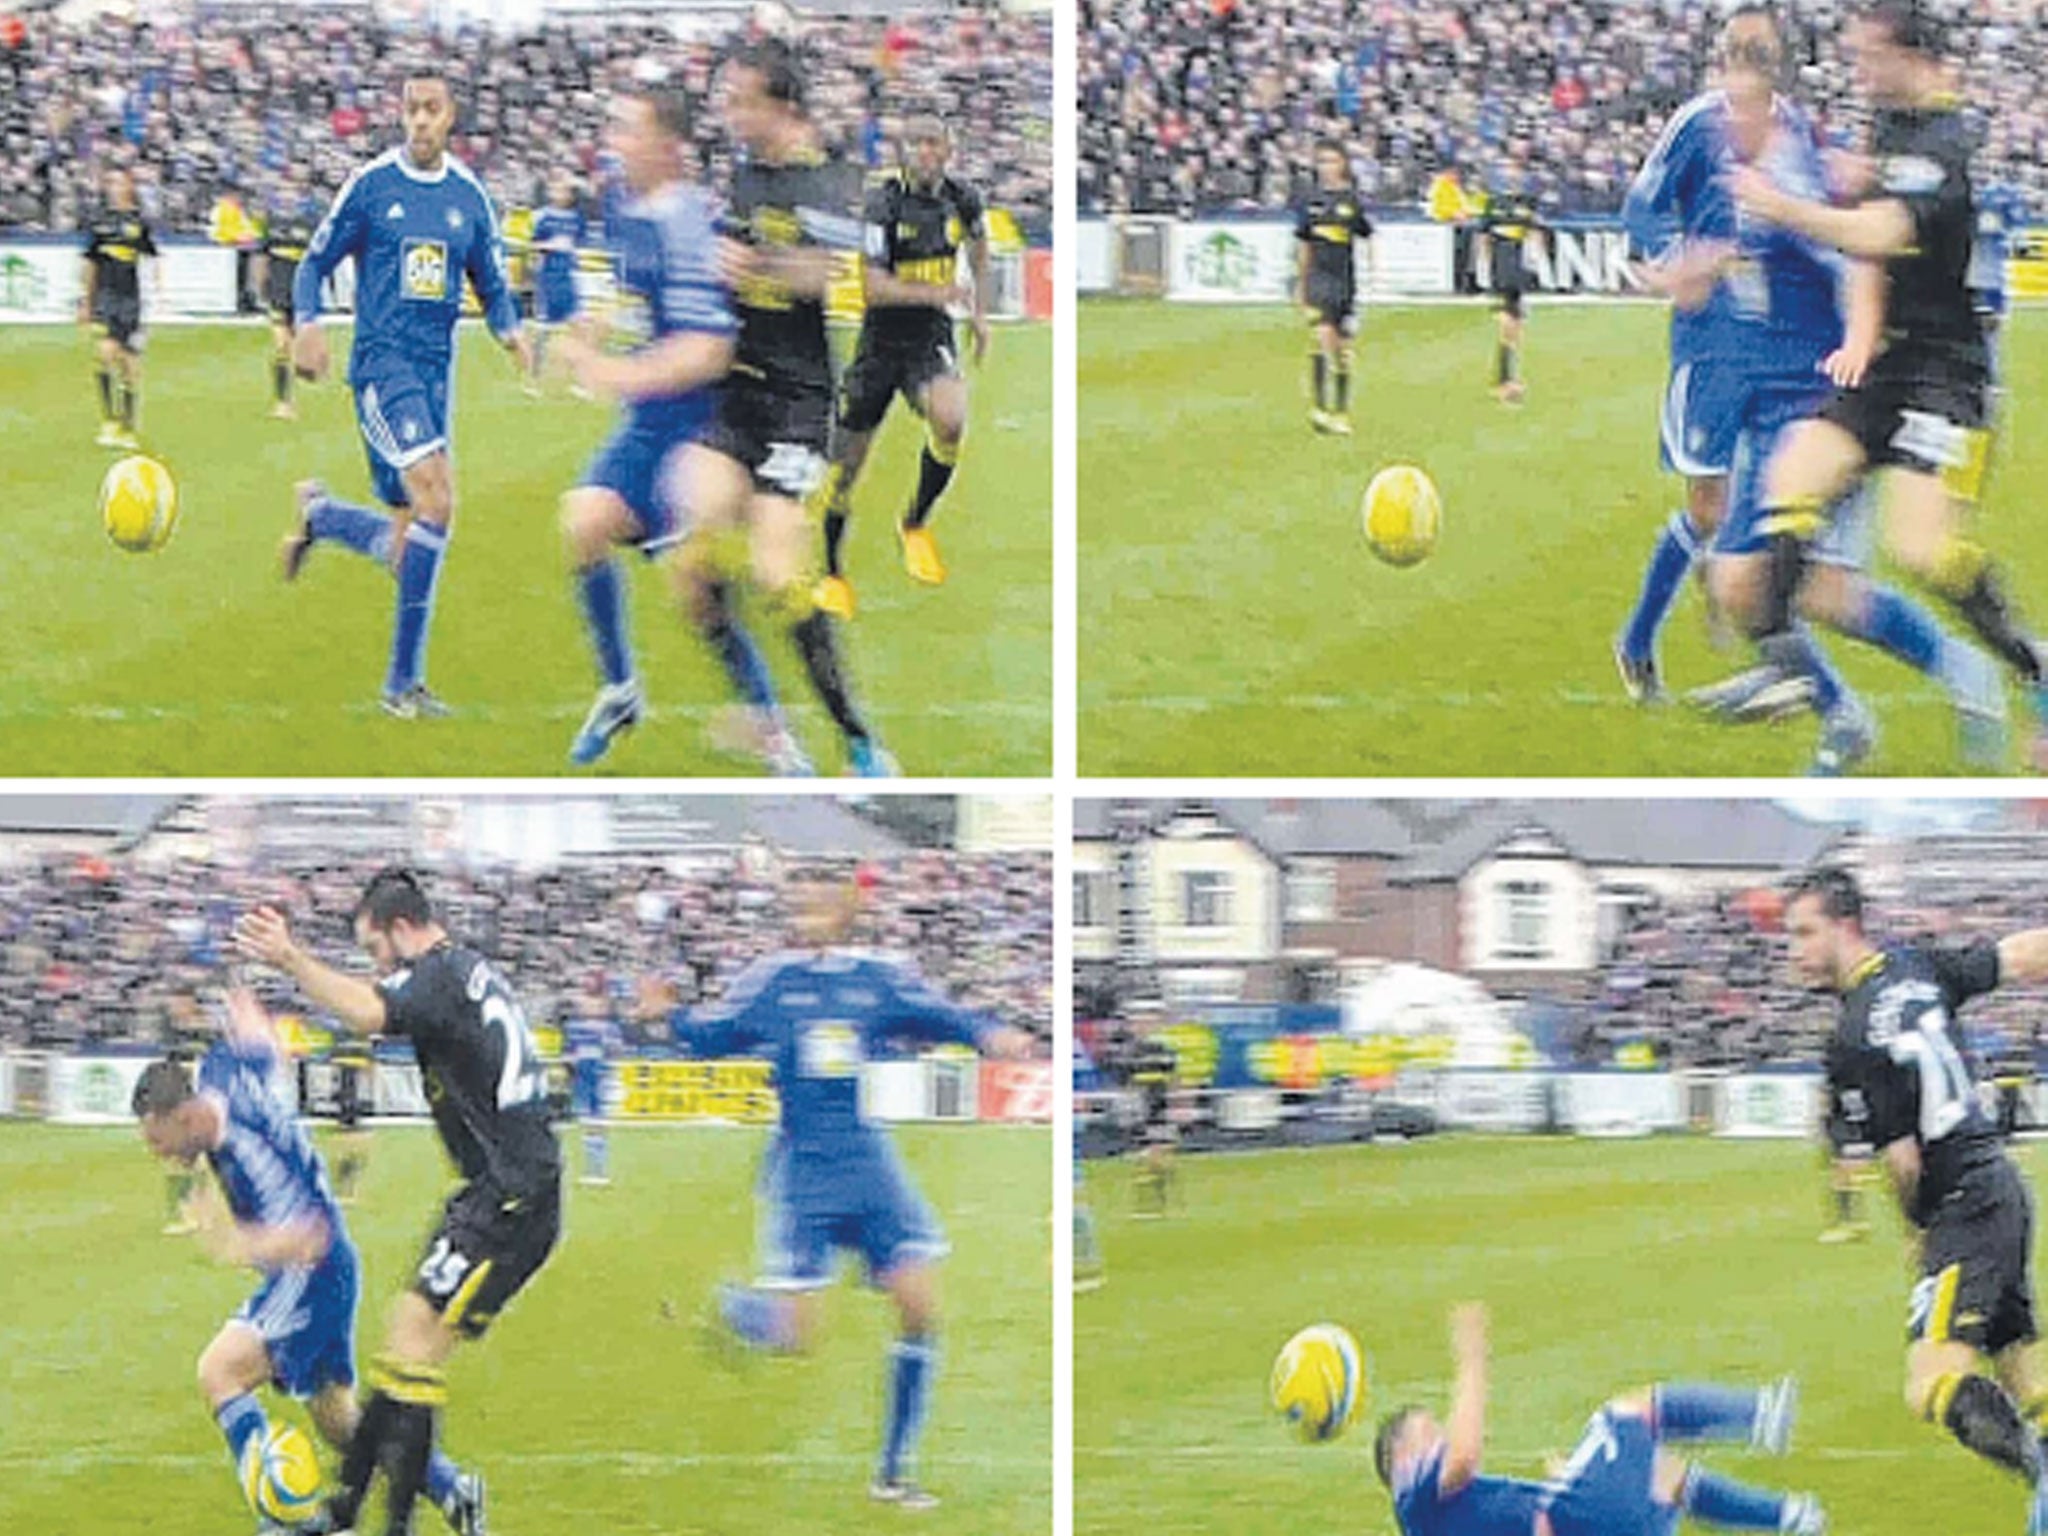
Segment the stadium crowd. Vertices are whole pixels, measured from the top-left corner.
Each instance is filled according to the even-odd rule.
[[[446,35],[387,29],[371,11],[277,8],[200,11],[148,25],[105,11],[75,25],[37,17],[18,46],[0,45],[0,229],[61,232],[81,228],[100,194],[95,177],[112,163],[134,168],[144,211],[165,232],[208,233],[217,198],[232,191],[250,208],[274,206],[287,182],[309,189],[323,207],[357,164],[397,140],[397,91],[405,70],[430,61],[448,71],[461,113],[452,149],[478,171],[501,206],[538,206],[549,173],[570,169],[590,188],[598,177],[608,99],[637,80],[680,79],[703,102],[728,36],[686,35],[645,18],[582,20],[516,36],[468,29]],[[938,110],[954,125],[957,170],[1030,229],[1049,221],[1051,176],[1050,17],[970,4],[876,16],[811,18],[801,30],[815,114],[832,147],[872,166],[885,160],[894,126],[910,111]],[[714,184],[723,184],[731,153],[714,112],[698,113],[699,150]]]
[[[0,1044],[52,1048],[131,1043],[157,1045],[211,1031],[205,1000],[224,980],[232,919],[258,901],[280,904],[294,917],[303,941],[332,962],[356,964],[347,916],[378,861],[320,863],[300,868],[249,869],[189,860],[158,866],[65,856],[0,870]],[[782,891],[793,862],[740,856],[679,874],[661,863],[621,860],[566,865],[547,871],[429,872],[423,877],[451,932],[500,962],[537,1027],[609,1014],[628,1042],[661,1044],[677,1006],[716,997],[745,964],[789,942]],[[934,983],[962,1001],[1050,1039],[1052,971],[1051,864],[1047,857],[916,852],[860,867],[865,894],[856,943],[910,955]],[[279,989],[273,1005],[291,1010],[292,993]]]
[[[1079,195],[1083,210],[1179,214],[1282,209],[1300,192],[1318,136],[1346,143],[1368,202],[1415,208],[1436,172],[1455,168],[1468,188],[1525,186],[1549,215],[1614,212],[1670,112],[1700,87],[1719,5],[1692,0],[1080,0]],[[1927,0],[1949,29],[1965,95],[1984,141],[1977,175],[2020,191],[2036,216],[2048,215],[2048,104],[2037,85],[2048,73],[2048,9],[2029,0]],[[1829,132],[1860,143],[1864,124],[1838,40],[1847,0],[1787,0],[1797,72],[1790,89],[1816,111]]]

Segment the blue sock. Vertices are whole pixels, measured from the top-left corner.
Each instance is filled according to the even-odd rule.
[[[778,707],[774,686],[763,655],[737,613],[730,589],[721,585],[711,600],[711,615],[704,627],[705,637],[711,644],[735,692],[748,705],[771,712]]]
[[[1672,1383],[1658,1385],[1653,1392],[1654,1416],[1658,1439],[1664,1442],[1749,1441],[1755,1432],[1762,1396],[1758,1390],[1700,1383]]]
[[[728,1285],[719,1288],[718,1303],[721,1319],[734,1335],[750,1348],[761,1350],[780,1350],[789,1347],[788,1301],[784,1296],[750,1287]]]
[[[397,607],[390,663],[385,686],[387,694],[399,694],[422,682],[428,629],[435,591],[447,541],[446,530],[416,521],[407,530],[403,555],[398,573]]]
[[[586,1126],[583,1135],[586,1175],[602,1179],[608,1176],[608,1134],[602,1127]]]
[[[310,535],[315,542],[337,542],[359,554],[388,564],[391,528],[390,518],[369,508],[327,497],[314,504],[308,518]]]
[[[1630,660],[1646,660],[1652,654],[1659,631],[1680,588],[1700,552],[1701,537],[1686,511],[1678,510],[1669,519],[1648,562],[1636,607],[1623,633],[1622,646]]]
[[[262,1407],[253,1394],[244,1393],[231,1398],[216,1409],[215,1417],[227,1443],[239,1477],[245,1456],[252,1445],[259,1444],[268,1430],[267,1418]]]
[[[1852,633],[1925,674],[1934,675],[1939,670],[1944,640],[1942,629],[1926,608],[1887,585],[1872,586],[1860,617],[1861,623],[1852,628]]]
[[[1831,715],[1842,702],[1847,692],[1846,685],[1814,638],[1810,629],[1802,622],[1796,622],[1790,630],[1763,638],[1758,649],[1766,661],[1783,668],[1786,672],[1811,678],[1815,688],[1812,708],[1823,718]]]
[[[1695,1465],[1689,1471],[1680,1494],[1680,1506],[1693,1520],[1726,1528],[1775,1532],[1782,1530],[1786,1496],[1753,1488]]]
[[[459,1467],[443,1452],[436,1448],[431,1454],[426,1475],[426,1489],[429,1498],[437,1508],[445,1509],[455,1492],[460,1474]]]
[[[617,562],[609,558],[581,569],[576,576],[587,625],[594,643],[605,684],[616,686],[630,681],[634,675],[628,638],[623,578]]]
[[[905,1477],[914,1462],[916,1445],[927,1415],[931,1383],[937,1364],[937,1344],[926,1336],[900,1338],[891,1344],[889,1354],[891,1363],[887,1421],[880,1472],[881,1481],[892,1482]]]

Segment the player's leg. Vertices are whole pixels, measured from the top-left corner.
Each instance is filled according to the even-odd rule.
[[[1347,298],[1346,305],[1330,327],[1334,334],[1334,348],[1331,354],[1332,380],[1332,406],[1328,420],[1329,429],[1336,435],[1349,436],[1353,430],[1350,419],[1355,337],[1358,321],[1353,299]]]
[[[917,406],[926,423],[927,437],[920,456],[919,475],[914,495],[900,526],[906,570],[913,580],[933,585],[942,584],[946,574],[928,525],[937,502],[952,481],[967,428],[969,392],[965,378],[950,367],[926,381],[917,389]]]
[[[834,1259],[831,1213],[817,1209],[799,1210],[790,1197],[785,1159],[772,1151],[760,1170],[756,1194],[757,1281],[750,1285],[721,1285],[714,1294],[714,1329],[718,1339],[751,1352],[792,1354],[807,1353],[818,1335],[823,1289],[831,1283]]]
[[[616,546],[638,542],[644,535],[643,524],[615,484],[622,455],[630,451],[630,434],[620,433],[606,445],[580,485],[566,493],[560,501],[560,523],[566,557],[600,675],[599,693],[570,750],[571,762],[585,765],[602,757],[616,737],[639,722],[644,710],[644,696],[636,671],[629,637],[625,575],[614,552]]]
[[[1098,1289],[1106,1282],[1106,1267],[1080,1164],[1080,1151],[1076,1145],[1073,1181],[1073,1282],[1076,1293]]]
[[[752,740],[748,745],[776,774],[803,777],[812,770],[783,717],[765,658],[741,619],[727,547],[739,539],[754,485],[747,464],[724,444],[701,442],[686,447],[666,472],[669,504],[689,509],[689,533],[666,551],[665,560],[680,610],[712,651],[748,715]]]
[[[104,322],[95,317],[94,329],[95,378],[100,404],[100,425],[95,441],[99,446],[113,446],[118,427],[115,387],[118,347],[108,334]]]
[[[1319,307],[1313,311],[1309,348],[1311,405],[1310,419],[1312,427],[1319,433],[1327,429],[1331,400],[1330,393],[1331,361],[1334,348],[1331,336],[1332,326]]]
[[[894,776],[896,768],[855,702],[834,620],[814,604],[812,570],[814,536],[798,485],[791,482],[779,494],[772,484],[756,492],[748,506],[752,575],[771,611],[785,624],[814,691],[845,741],[850,767],[861,776]]]
[[[141,393],[142,365],[139,330],[131,327],[126,338],[117,344],[117,381],[116,402],[121,446],[133,448],[138,444],[137,433]]]
[[[1976,1372],[1981,1358],[1995,1348],[2020,1340],[1991,1330],[2004,1326],[2008,1293],[2030,1273],[2028,1197],[2014,1170],[2006,1198],[1987,1207],[1981,1202],[1968,1215],[1939,1210],[1922,1239],[1921,1277],[1910,1294],[1905,1400],[1909,1411],[1926,1422],[1946,1429],[1963,1447],[2039,1486],[2048,1467],[2041,1444],[2015,1401],[1999,1382]]]
[[[1657,1394],[1645,1393],[1614,1399],[1593,1416],[1576,1449],[1553,1484],[1551,1523],[1555,1536],[1606,1536],[1610,1532],[1670,1529],[1677,1517],[1722,1528],[1819,1536],[1825,1525],[1818,1505],[1808,1496],[1761,1490],[1712,1473],[1666,1448],[1667,1432],[1657,1419]],[[1697,1427],[1712,1427],[1716,1440],[1740,1437],[1730,1389],[1678,1388],[1702,1410]],[[1707,1399],[1728,1392],[1730,1402]]]
[[[838,619],[852,619],[856,599],[842,563],[843,542],[850,522],[854,489],[873,441],[902,382],[900,360],[894,351],[878,347],[864,327],[853,357],[840,379],[831,434],[831,459],[814,499],[822,515],[825,569],[815,594],[819,608]]]
[[[225,1324],[203,1351],[197,1365],[198,1386],[224,1439],[240,1487],[240,1472],[251,1449],[260,1445],[270,1429],[267,1414],[255,1393],[271,1380],[272,1369],[268,1346],[256,1323],[246,1318],[260,1316],[293,1284],[287,1275],[268,1279],[241,1315]],[[291,1297],[284,1295],[284,1305],[291,1305]]]
[[[908,1260],[897,1263],[881,1281],[897,1309],[898,1335],[889,1346],[886,1409],[883,1440],[872,1491],[877,1498],[915,1508],[931,1507],[936,1501],[915,1482],[916,1456],[939,1363],[939,1266],[929,1260]]]
[[[604,1094],[604,1063],[600,1061],[580,1061],[575,1068],[576,1102],[574,1108],[581,1130],[584,1156],[583,1185],[609,1186],[609,1123],[605,1115]]]
[[[448,710],[425,686],[425,673],[430,622],[449,539],[454,509],[452,462],[444,446],[407,465],[401,475],[412,519],[405,528],[398,557],[395,625],[383,696],[386,711],[402,719],[442,715]]]
[[[292,400],[293,369],[291,361],[292,325],[285,311],[274,309],[271,326],[271,349],[270,356],[273,399],[272,416],[278,419],[292,419],[296,413]]]
[[[1519,283],[1508,287],[1501,293],[1497,322],[1496,376],[1495,397],[1507,403],[1519,402],[1524,394],[1519,361],[1524,331],[1523,319],[1524,301]]]
[[[1637,602],[1613,647],[1624,688],[1634,703],[1657,703],[1664,697],[1657,661],[1657,640],[1663,624],[1685,580],[1705,553],[1725,507],[1726,478],[1718,474],[1688,477],[1686,506],[1673,512],[1661,532],[1645,569]]]

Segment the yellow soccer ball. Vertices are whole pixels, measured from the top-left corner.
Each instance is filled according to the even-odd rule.
[[[144,455],[132,455],[115,462],[105,473],[100,490],[99,503],[102,522],[111,541],[126,551],[140,553],[158,551],[168,543],[176,528],[179,508],[177,488],[170,471],[159,461]]]
[[[1422,468],[1398,463],[1379,470],[1367,487],[1361,506],[1361,516],[1367,542],[1380,560],[1397,567],[1413,566],[1428,557],[1437,544],[1441,521],[1441,504],[1437,488]]]
[[[306,1435],[290,1423],[273,1426],[260,1442],[248,1448],[242,1470],[243,1489],[250,1505],[259,1515],[284,1525],[297,1525],[311,1518],[318,1508],[323,1477],[314,1448]]]
[[[1271,1370],[1270,1397],[1273,1408],[1287,1419],[1306,1442],[1321,1443],[1338,1439],[1363,1410],[1367,1394],[1364,1358],[1353,1335],[1335,1324],[1319,1324],[1302,1329],[1283,1346]]]

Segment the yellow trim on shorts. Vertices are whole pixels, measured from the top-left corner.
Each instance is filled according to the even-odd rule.
[[[1954,1311],[1961,1274],[1961,1262],[1950,1265],[1941,1272],[1937,1283],[1925,1338],[1927,1342],[1940,1343],[1950,1341]]]

